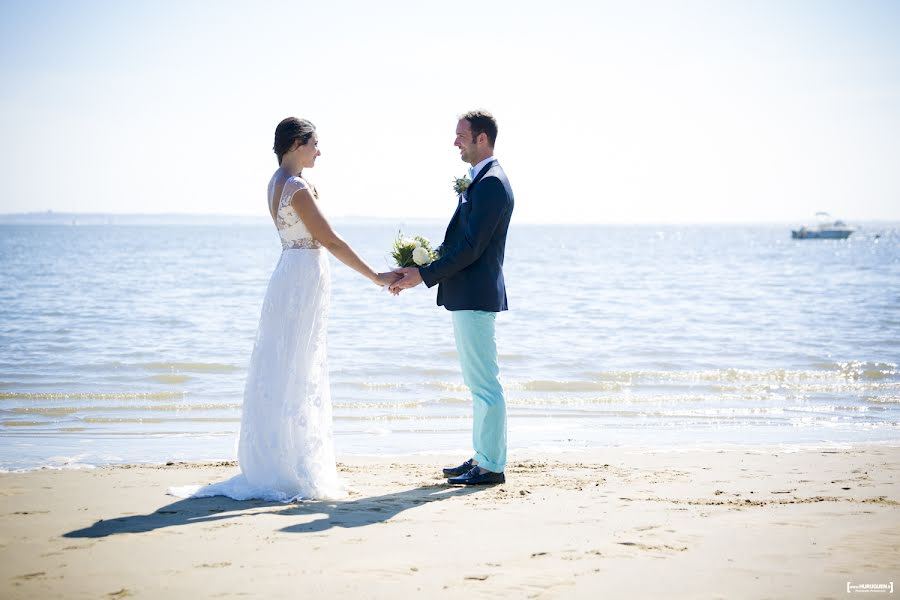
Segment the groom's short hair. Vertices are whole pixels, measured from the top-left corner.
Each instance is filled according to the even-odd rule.
[[[498,131],[497,123],[492,114],[484,110],[470,111],[459,117],[468,121],[472,130],[473,142],[482,132],[487,135],[489,145],[493,148],[495,144]]]

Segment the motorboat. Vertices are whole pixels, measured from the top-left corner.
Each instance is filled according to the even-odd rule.
[[[834,220],[827,212],[819,212],[815,214],[819,221],[818,225],[814,227],[810,227],[802,226],[800,229],[792,230],[792,239],[847,239],[855,230],[855,228],[847,225],[841,220]]]

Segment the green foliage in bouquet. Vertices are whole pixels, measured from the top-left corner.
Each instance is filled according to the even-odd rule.
[[[398,230],[398,235],[393,244],[391,255],[398,267],[417,267],[429,264],[439,257],[437,253],[432,249],[430,241],[426,238],[421,236],[416,236],[411,238],[405,237]]]

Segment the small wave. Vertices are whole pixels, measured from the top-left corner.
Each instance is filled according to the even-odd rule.
[[[641,416],[656,417],[670,417],[731,418],[769,416],[777,416],[782,417],[789,416],[793,413],[801,413],[813,415],[821,413],[829,413],[828,419],[835,418],[829,414],[843,411],[860,412],[865,412],[865,407],[824,406],[818,407],[792,406],[786,407],[771,406],[767,407],[732,407],[710,408],[682,409],[641,412]]]
[[[96,468],[96,463],[120,460],[119,456],[107,455],[100,455],[85,453],[72,456],[52,456],[46,459],[45,463],[22,471],[43,470],[88,470]]]
[[[835,394],[857,393],[864,391],[900,390],[900,382],[872,382],[864,383],[849,381],[825,384],[817,383],[789,384],[783,384],[782,389],[790,391],[804,393]]]
[[[444,397],[433,399],[426,401],[426,404],[439,406],[442,405],[470,405],[472,401],[468,396],[464,397]]]
[[[344,414],[337,410],[333,418],[337,420],[351,422],[378,421],[434,421],[436,422],[457,420],[470,418],[466,415],[459,414],[451,415],[438,415],[391,413],[385,413],[374,415],[364,415]]]
[[[149,362],[136,365],[147,370],[158,371],[188,372],[199,373],[232,373],[241,370],[237,366],[221,363],[178,362]]]
[[[143,441],[154,439],[177,438],[210,439],[227,438],[233,441],[239,432],[239,428],[235,426],[216,431],[194,431],[155,429],[151,430],[120,431],[97,429],[90,429],[90,440],[136,440],[136,445]],[[84,431],[69,431],[63,428],[56,428],[52,429],[23,429],[21,434],[15,435],[19,430],[12,430],[4,432],[4,436],[32,439],[42,438],[51,439],[62,439],[69,437],[79,440],[85,440]]]
[[[240,422],[241,418],[213,417],[175,417],[171,418],[153,417],[145,418],[141,417],[137,418],[123,417],[87,417],[79,420],[83,421],[81,422],[98,424],[103,423],[156,423],[179,422],[219,422],[223,423],[232,422]]]
[[[65,416],[77,413],[86,412],[121,411],[135,412],[146,411],[162,412],[167,411],[177,412],[186,411],[231,410],[239,410],[243,405],[234,403],[222,404],[164,404],[142,405],[99,405],[56,407],[20,407],[11,409],[14,414],[35,414],[49,416]]]
[[[424,384],[425,388],[447,391],[452,391],[467,392],[468,388],[463,384],[454,383],[439,381],[432,381]]]
[[[641,370],[627,371],[589,371],[582,374],[586,378],[597,381],[609,381],[633,384],[638,382],[647,383],[689,383],[704,382],[727,383],[741,383],[745,382],[760,384],[771,383],[780,384],[812,381],[817,382],[857,380],[877,381],[897,374],[896,364],[891,363],[824,363],[821,370],[770,369],[757,370],[732,368],[722,369],[671,371]]]
[[[173,392],[124,392],[116,393],[64,392],[43,392],[39,393],[29,392],[0,392],[0,400],[15,400],[19,399],[30,400],[142,400],[164,400],[176,398],[182,398],[187,394],[183,392]]]
[[[783,389],[779,384],[761,383],[756,383],[748,382],[746,383],[714,384],[709,384],[708,389],[713,392],[718,392],[726,394],[746,394],[750,393],[760,395],[762,395]]]
[[[879,381],[897,374],[897,365],[892,363],[850,361],[835,364],[841,374],[848,379],[855,380]]]
[[[530,408],[579,407],[614,405],[667,404],[707,403],[719,400],[717,396],[706,396],[694,394],[614,395],[598,395],[582,396],[568,394],[570,395],[542,395],[522,397],[513,394],[507,398],[507,405],[511,407]],[[756,397],[748,401],[759,401]]]
[[[866,406],[832,405],[817,404],[812,406],[789,406],[784,408],[785,411],[793,412],[816,413],[854,412],[865,413],[870,412],[870,407]]]
[[[866,402],[870,402],[880,404],[900,404],[900,396],[864,396],[863,398]]]
[[[426,401],[409,401],[387,402],[365,402],[353,401],[343,402],[335,400],[333,404],[334,409],[401,409],[418,408],[424,405]]]
[[[396,430],[391,430],[392,434],[409,436],[413,436],[419,434],[433,434],[438,433],[446,435],[462,433],[467,433],[471,434],[471,428],[467,427],[463,428],[443,428],[438,429],[423,427],[407,427],[407,428]],[[336,432],[335,435],[344,436],[351,436],[363,433],[364,430],[352,429]]]
[[[379,390],[382,389],[401,389],[407,387],[407,384],[398,382],[381,382],[359,381],[347,381],[343,382],[340,382],[340,385],[353,389]]]
[[[535,381],[517,382],[513,382],[505,385],[508,389],[515,390],[549,392],[578,392],[601,391],[621,391],[622,387],[621,383],[598,381],[564,381],[542,380],[533,380]]]
[[[345,388],[361,390],[408,390],[414,388],[418,385],[422,385],[427,388],[435,389],[459,391],[468,389],[464,385],[442,381],[431,381],[420,384],[413,382],[385,382],[363,381],[340,381],[334,383]],[[439,369],[422,371],[422,374],[436,376],[454,374],[451,372],[442,372]]]
[[[37,414],[50,417],[63,417],[78,411],[78,408],[68,407],[49,408],[39,407],[29,408],[16,408],[12,409],[12,412],[18,414]]]
[[[96,465],[86,463],[70,462],[63,464],[48,464],[39,466],[32,469],[22,470],[24,472],[36,470],[91,470],[96,468]]]
[[[150,380],[165,384],[179,384],[187,382],[188,380],[192,379],[190,375],[177,374],[171,373],[173,374],[159,374],[149,377]]]

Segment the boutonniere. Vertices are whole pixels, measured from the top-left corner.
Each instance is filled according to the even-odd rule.
[[[455,178],[454,181],[453,188],[457,195],[464,194],[470,185],[471,181],[467,175],[460,178]]]

